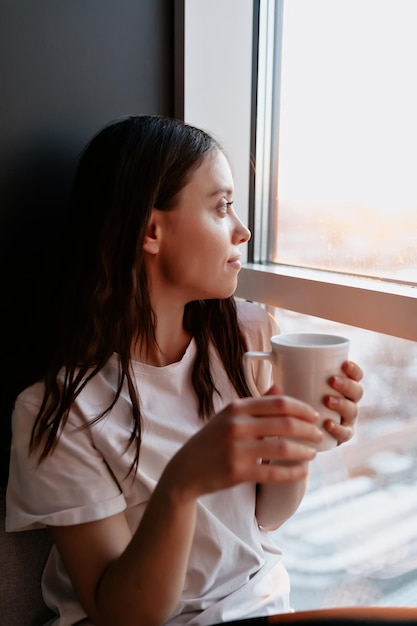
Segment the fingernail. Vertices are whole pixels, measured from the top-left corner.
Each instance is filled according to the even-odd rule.
[[[329,407],[334,408],[338,406],[339,402],[339,401],[336,397],[332,396],[329,396],[328,399],[327,403]]]
[[[319,440],[322,441],[324,437],[324,436],[323,432],[321,428],[317,428],[316,431],[317,435],[319,436]]]

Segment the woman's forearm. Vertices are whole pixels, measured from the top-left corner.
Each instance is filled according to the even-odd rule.
[[[308,476],[295,482],[273,483],[258,484],[256,507],[256,517],[259,525],[266,530],[274,530],[281,526],[284,522],[292,516],[298,508],[304,496],[307,486]]]
[[[98,615],[97,626],[112,626],[116,623],[120,626],[143,624],[150,626],[161,626],[172,614],[177,604],[183,588],[191,545],[194,533],[196,513],[196,499],[185,499],[163,476],[150,500],[139,527],[123,554],[106,570],[100,581],[96,594]]]

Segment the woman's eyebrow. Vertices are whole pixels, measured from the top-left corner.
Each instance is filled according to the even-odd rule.
[[[234,188],[232,187],[221,187],[208,194],[210,197],[218,195],[222,193],[226,195],[232,195],[234,192]]]

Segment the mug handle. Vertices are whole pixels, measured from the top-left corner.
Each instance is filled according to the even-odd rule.
[[[245,376],[246,382],[251,392],[254,397],[260,397],[261,395],[254,382],[251,370],[250,369],[250,360],[253,359],[257,360],[266,359],[272,362],[273,360],[273,352],[264,352],[250,351],[243,354],[243,368]]]

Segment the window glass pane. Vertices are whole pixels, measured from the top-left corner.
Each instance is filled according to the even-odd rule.
[[[284,2],[280,84],[278,194],[278,230],[273,261],[417,282],[417,90],[415,86],[417,3],[412,0],[290,0]]]
[[[298,511],[273,535],[283,551],[292,584],[292,605],[296,610],[347,605],[372,605],[415,606],[417,602],[417,419],[417,347],[416,343],[281,310],[273,310],[283,332],[308,331],[341,334],[351,339],[350,357],[358,362],[364,370],[364,396],[360,404],[360,414],[354,438],[350,442],[330,451],[319,453],[314,461],[308,492]]]

